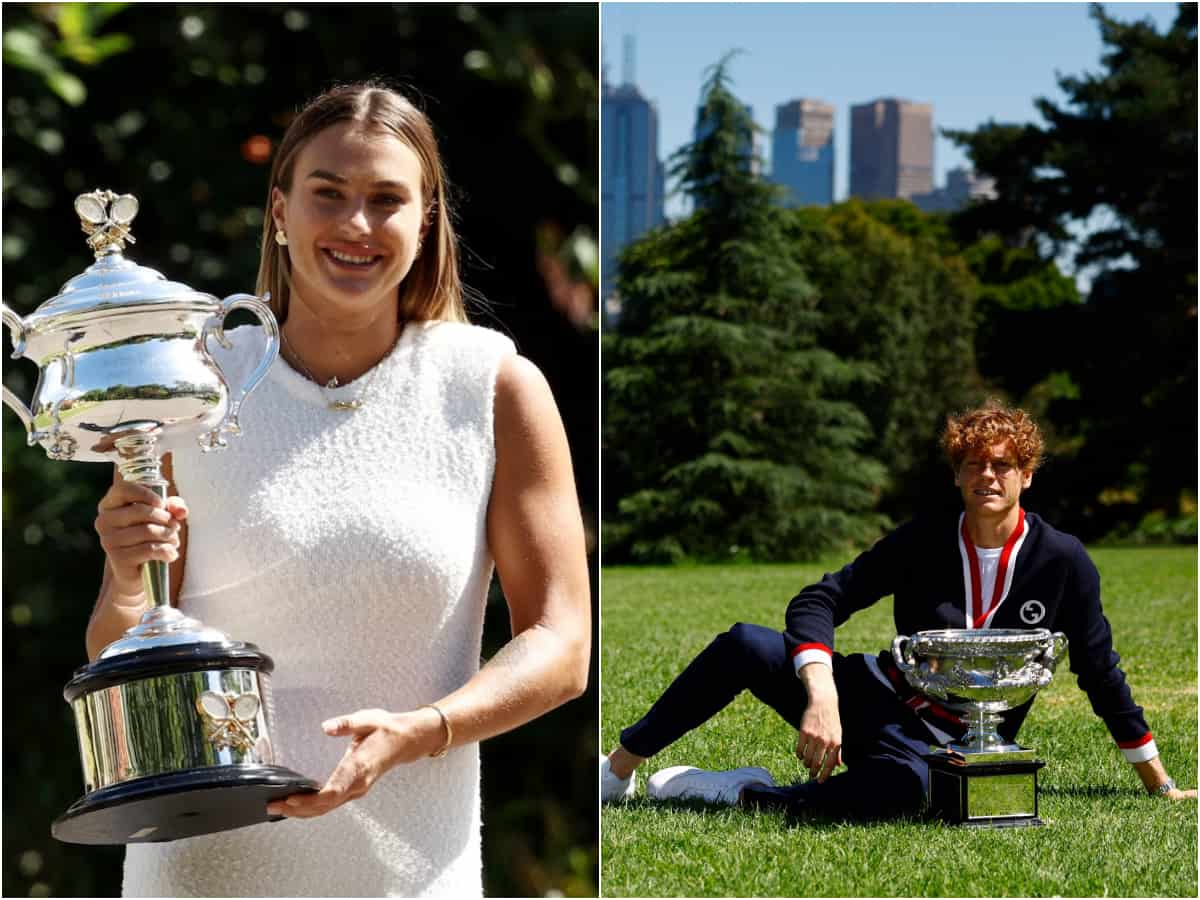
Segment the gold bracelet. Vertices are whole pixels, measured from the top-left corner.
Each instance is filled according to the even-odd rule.
[[[429,708],[437,712],[445,728],[446,734],[446,740],[444,745],[438,750],[429,754],[429,758],[441,758],[445,756],[450,748],[453,738],[453,732],[450,721],[443,711],[437,706],[433,704],[425,704],[420,708]]]

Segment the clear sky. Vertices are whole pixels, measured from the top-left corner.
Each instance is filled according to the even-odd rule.
[[[1086,3],[628,3],[605,1],[602,5],[602,56],[611,82],[621,84],[624,64],[623,38],[635,37],[635,83],[659,110],[661,159],[690,140],[703,71],[731,48],[747,51],[732,62],[733,88],[768,133],[760,137],[760,154],[768,159],[776,105],[801,96],[822,100],[835,106],[835,199],[844,199],[848,190],[849,105],[883,97],[897,97],[933,104],[935,128],[971,129],[990,119],[1013,122],[1040,121],[1032,100],[1039,96],[1062,100],[1054,75],[1099,72],[1102,47],[1098,29]],[[1163,31],[1175,20],[1175,3],[1107,3],[1105,9],[1121,21],[1149,18]],[[947,169],[971,165],[955,144],[939,135],[935,139],[935,185],[943,186]],[[668,216],[683,211],[681,200],[668,199]]]

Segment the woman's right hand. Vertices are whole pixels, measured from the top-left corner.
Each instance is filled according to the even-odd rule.
[[[118,477],[99,503],[95,527],[108,560],[112,575],[113,601],[119,604],[122,597],[144,599],[140,566],[149,560],[159,560],[169,564],[179,559],[181,525],[188,513],[186,503],[176,495],[164,500],[148,487]]]

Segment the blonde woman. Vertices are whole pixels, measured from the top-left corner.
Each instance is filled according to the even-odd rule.
[[[322,790],[270,805],[285,821],[167,843],[130,845],[125,865],[125,895],[481,895],[479,741],[517,727],[583,692],[589,661],[590,605],[583,532],[564,429],[545,380],[504,335],[467,324],[444,174],[430,122],[404,96],[381,85],[335,87],[300,111],[278,147],[271,174],[258,292],[268,292],[282,331],[282,355],[243,413],[244,436],[222,455],[176,454],[165,468],[171,483],[167,502],[117,476],[101,503],[97,527],[107,557],[103,586],[86,638],[90,657],[136,622],[144,604],[137,567],[151,558],[171,562],[172,601],[203,622],[268,649],[275,660],[276,736],[288,766],[323,782]],[[510,610],[513,639],[482,668],[479,661],[484,602],[494,566]],[[251,366],[257,342],[239,338],[235,328],[229,371]]]

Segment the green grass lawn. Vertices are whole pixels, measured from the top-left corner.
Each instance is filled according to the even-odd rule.
[[[1052,684],[1040,694],[1018,738],[1048,763],[1040,774],[1042,829],[964,830],[921,820],[883,824],[797,823],[777,814],[711,807],[652,804],[643,799],[645,778],[660,768],[683,763],[717,770],[755,764],[767,768],[779,783],[793,783],[801,774],[790,726],[746,693],[714,719],[661,752],[639,771],[639,800],[602,811],[602,891],[605,896],[1197,896],[1197,805],[1156,801],[1147,796],[1063,662]],[[620,729],[636,720],[688,661],[717,634],[739,620],[782,628],[785,603],[802,587],[843,562],[830,560],[827,565],[792,565],[605,569],[602,575],[602,751],[615,747]],[[1197,774],[1197,629],[1196,552],[1190,548],[1096,549],[1092,555],[1103,577],[1103,600],[1135,699],[1144,708],[1163,760],[1181,786],[1195,787]],[[836,633],[841,653],[882,651],[894,635],[890,598],[855,616]]]

